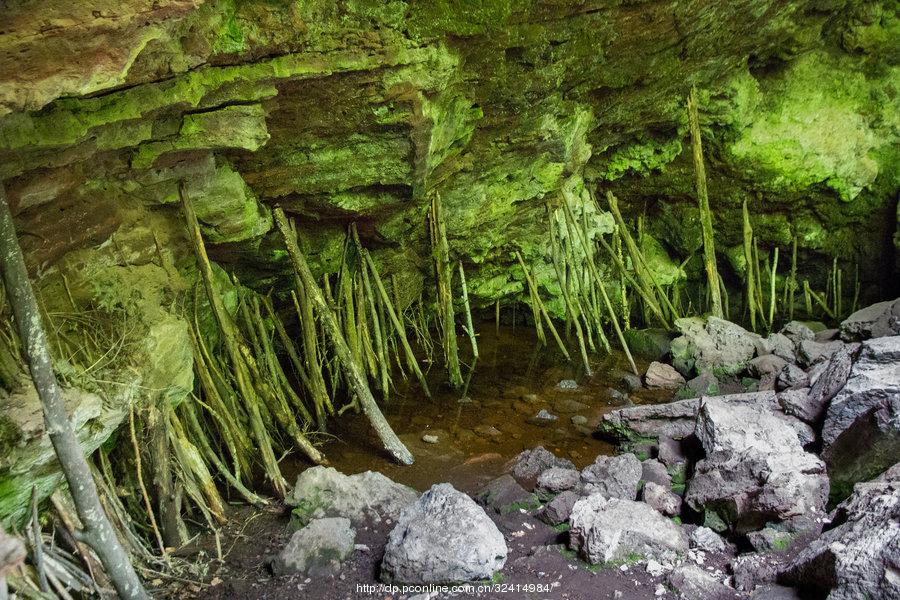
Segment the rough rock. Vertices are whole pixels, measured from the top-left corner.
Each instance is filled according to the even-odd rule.
[[[853,494],[838,507],[829,529],[798,554],[786,571],[786,579],[806,589],[828,595],[829,600],[854,600],[862,598],[878,598],[893,599],[900,598],[900,581],[897,576],[900,565],[900,480],[882,480],[856,484]]]
[[[858,358],[843,389],[835,396],[828,408],[822,432],[823,447],[822,455],[827,465],[833,488],[833,497],[840,499],[848,494],[853,483],[868,480],[895,463],[900,453],[900,335],[870,339],[862,343]]]
[[[646,386],[651,389],[676,389],[685,383],[684,377],[670,365],[654,361],[649,366],[645,374],[644,381]]]
[[[537,497],[523,488],[510,474],[504,474],[491,481],[479,490],[475,496],[476,500],[482,504],[490,507],[500,514],[506,514],[520,507],[535,507],[539,505]]]
[[[643,385],[640,377],[632,373],[623,373],[620,377],[622,387],[628,392],[633,392],[642,388]]]
[[[748,368],[749,372],[753,377],[760,378],[769,375],[776,375],[782,371],[788,364],[786,360],[773,354],[767,354],[752,359],[749,363]]]
[[[681,442],[672,438],[664,436],[660,436],[657,443],[658,451],[657,457],[662,464],[670,468],[682,465],[687,462],[687,456],[682,447]]]
[[[581,475],[578,470],[558,467],[553,467],[542,472],[537,481],[537,487],[542,491],[554,494],[573,489],[578,485]]]
[[[633,500],[637,497],[638,486],[642,473],[642,467],[640,462],[634,454],[627,453],[612,457],[602,455],[598,456],[592,464],[584,468],[581,472],[581,481],[586,494],[598,494],[610,498]]]
[[[773,527],[766,527],[764,528],[747,534],[747,539],[754,550],[760,553],[783,552],[788,550],[795,536],[791,532]]]
[[[811,387],[806,402],[812,412],[806,415],[804,420],[811,423],[820,421],[824,416],[826,408],[839,391],[845,386],[850,374],[854,359],[860,346],[854,343],[842,345],[830,358],[824,370],[816,379],[815,383]]]
[[[801,388],[799,389],[789,389],[778,393],[777,397],[779,405],[786,415],[790,415],[809,423],[815,423],[820,418],[824,407],[810,402],[809,388]]]
[[[723,553],[729,550],[728,544],[723,537],[708,527],[702,526],[696,528],[690,533],[689,540],[690,547],[709,553]]]
[[[793,364],[786,364],[776,378],[776,389],[779,391],[790,389],[796,389],[808,387],[810,383],[809,377],[805,371],[799,367]]]
[[[381,569],[381,581],[415,584],[462,582],[489,579],[504,565],[508,553],[504,537],[483,510],[468,496],[454,489],[452,485],[444,483],[435,485],[421,496],[417,502],[404,509],[389,536]]]
[[[697,565],[691,564],[686,564],[676,568],[667,576],[666,581],[679,597],[685,600],[724,600],[736,598],[735,591],[727,586]]]
[[[665,466],[660,460],[654,459],[648,459],[641,462],[642,470],[641,479],[646,482],[652,482],[657,484],[666,489],[671,489],[672,478]]]
[[[758,586],[775,583],[779,574],[780,560],[776,555],[768,554],[750,553],[737,556],[730,564],[733,575],[734,587],[742,591],[749,591],[754,589]]]
[[[663,436],[671,438],[680,439],[692,434],[698,402],[695,398],[663,404],[642,405],[613,410],[603,416],[598,428],[601,435],[619,442],[632,441]]]
[[[796,362],[796,345],[792,340],[782,333],[773,333],[763,340],[757,347],[757,354],[761,356],[767,354],[774,355],[783,359],[790,364]]]
[[[680,514],[681,510],[682,501],[680,497],[661,485],[652,482],[648,482],[643,486],[642,497],[643,501],[664,515],[672,517]]]
[[[719,398],[707,398],[699,411],[696,433],[707,456],[696,465],[694,475],[687,488],[686,501],[696,510],[712,510],[737,530],[752,530],[770,520],[783,520],[796,515],[818,513],[823,510],[828,492],[828,481],[823,463],[814,455],[804,452],[796,433],[790,425],[768,410],[762,410],[747,402],[728,403]]]
[[[687,381],[684,388],[677,393],[678,397],[683,398],[698,398],[702,396],[715,396],[721,393],[719,380],[714,374],[708,371],[704,371],[695,377]]]
[[[369,471],[347,476],[330,467],[317,466],[306,470],[299,475],[293,490],[284,503],[294,507],[292,514],[302,522],[325,517],[346,517],[356,524],[368,519],[398,518],[402,510],[417,500],[418,494],[412,488],[392,481],[381,473]]]
[[[314,577],[322,577],[333,574],[340,570],[342,562],[354,551],[356,532],[353,528],[349,519],[342,517],[314,519],[301,529],[295,532],[286,546],[275,558],[272,564],[272,570],[277,575],[299,574]]]
[[[569,490],[562,492],[545,505],[538,515],[541,520],[551,525],[557,525],[567,521],[575,504],[581,497],[577,492]]]
[[[567,459],[560,458],[540,445],[535,448],[521,452],[515,459],[515,464],[513,470],[513,474],[517,479],[524,480],[536,479],[544,470],[554,467],[573,469],[575,468],[574,464]]]
[[[818,342],[827,342],[832,341],[839,338],[840,333],[840,329],[834,328],[830,328],[815,333],[814,340]]]
[[[900,335],[900,298],[895,300],[880,302],[861,309],[852,314],[840,324],[840,336],[846,341],[861,341],[865,339]]]
[[[823,343],[810,340],[803,340],[798,346],[798,360],[801,365],[808,368],[816,364],[830,359],[839,349],[843,347],[843,343],[839,340]]]
[[[799,321],[791,321],[782,328],[780,333],[792,341],[795,346],[799,346],[802,341],[809,340],[813,340],[815,336],[815,332],[809,324]]]
[[[751,591],[751,598],[762,600],[803,600],[795,588],[770,583],[757,586]]]
[[[573,391],[578,389],[578,385],[576,381],[571,379],[565,379],[558,382],[556,386],[557,390]]]
[[[669,354],[671,346],[671,337],[667,330],[658,328],[640,329],[632,329],[625,330],[624,335],[629,348],[634,355],[650,361],[661,361]]]
[[[671,350],[674,366],[683,374],[687,374],[695,370],[699,372],[706,370],[733,375],[738,373],[745,368],[756,352],[758,335],[747,331],[738,325],[716,317],[709,317],[705,322],[699,318],[684,318],[676,320],[675,326],[683,334],[672,342]]]
[[[687,536],[680,527],[646,504],[634,501],[615,498],[607,498],[599,494],[594,494],[575,503],[569,520],[570,526],[570,547],[578,552],[588,563],[599,564],[624,559],[636,555],[659,560],[669,558],[676,554],[686,552],[688,548]]]

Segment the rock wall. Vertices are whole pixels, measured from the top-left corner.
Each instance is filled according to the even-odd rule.
[[[14,8],[0,42],[0,178],[6,181],[32,265],[46,269],[71,249],[104,241],[121,224],[120,207],[139,204],[177,220],[177,181],[185,180],[217,259],[234,267],[252,284],[270,284],[285,267],[267,208],[275,202],[302,217],[303,242],[320,270],[335,269],[346,223],[357,221],[366,245],[375,248],[385,270],[399,275],[413,297],[428,269],[425,215],[429,194],[439,193],[444,203],[452,252],[471,266],[471,292],[480,304],[523,291],[523,279],[511,252],[518,247],[537,267],[535,272],[549,296],[556,292],[547,255],[547,203],[558,204],[562,187],[615,190],[631,217],[642,215],[647,242],[670,271],[699,246],[684,101],[690,85],[699,86],[718,244],[724,256],[740,243],[740,204],[747,198],[763,251],[777,244],[784,254],[796,234],[803,275],[821,276],[836,254],[849,274],[858,263],[866,295],[881,296],[896,266],[898,22],[894,3],[749,0],[644,2],[500,0],[494,2],[185,0],[102,3],[90,10],[56,0]],[[584,196],[577,195],[601,230],[604,222]],[[699,259],[687,263],[688,276],[699,272]],[[736,275],[743,268],[738,257],[731,264]]]

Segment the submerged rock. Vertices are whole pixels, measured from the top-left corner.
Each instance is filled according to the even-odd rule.
[[[414,504],[404,509],[389,536],[381,569],[381,581],[411,584],[446,583],[461,582],[489,579],[506,563],[507,547],[503,536],[484,511],[468,496],[454,489],[451,484],[435,484]]]
[[[770,520],[782,520],[798,515],[822,513],[828,493],[828,481],[823,463],[815,456],[804,451],[795,431],[783,418],[745,402],[728,402],[720,398],[706,398],[699,412],[696,434],[707,456],[699,462],[687,489],[686,500],[696,511],[711,510],[738,530],[752,530]]]
[[[325,517],[345,517],[357,524],[368,519],[398,518],[403,509],[416,501],[418,494],[412,488],[395,482],[378,472],[368,471],[350,476],[345,475],[330,467],[317,466],[308,469],[299,475],[293,490],[284,502],[294,508],[291,514],[302,523]]]
[[[856,362],[852,367],[846,383],[829,405],[822,432],[823,447],[822,455],[827,465],[834,488],[833,495],[839,499],[847,495],[853,483],[869,479],[895,463],[900,455],[900,336],[876,338],[863,342]]]
[[[900,581],[897,576],[900,566],[900,481],[899,472],[870,482],[857,484],[852,495],[838,507],[831,528],[798,554],[786,572],[787,579],[807,589],[828,595],[829,600],[856,600],[862,598],[900,598]]]
[[[578,552],[586,561],[595,564],[627,559],[636,555],[646,558],[665,559],[688,550],[688,538],[680,527],[654,509],[644,503],[616,498],[607,498],[599,493],[580,500],[574,505],[570,518],[570,547]]]
[[[287,545],[277,556],[272,563],[272,569],[275,575],[303,574],[313,577],[322,577],[336,573],[345,559],[354,551],[356,532],[353,528],[349,519],[342,517],[313,519],[304,527],[293,534]]]

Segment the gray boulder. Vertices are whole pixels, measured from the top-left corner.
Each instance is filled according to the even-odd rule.
[[[447,483],[435,485],[421,496],[417,502],[404,510],[389,536],[381,569],[381,581],[417,584],[461,582],[489,579],[506,563],[507,547],[503,536],[494,523],[474,501]]]
[[[696,549],[709,553],[723,553],[729,551],[729,546],[725,539],[713,530],[708,527],[701,526],[696,528],[690,533],[689,540],[690,547]]]
[[[808,406],[814,410],[813,414],[808,415],[807,421],[811,423],[820,421],[824,416],[827,406],[837,394],[845,385],[849,377],[854,360],[859,348],[859,344],[844,344],[832,355],[823,371],[816,379],[815,383],[811,386],[807,400]]]
[[[644,381],[647,388],[654,389],[676,389],[685,383],[684,377],[670,365],[663,363],[654,361],[649,366],[645,374]]]
[[[822,455],[827,465],[833,488],[833,497],[840,499],[847,496],[853,483],[870,479],[896,462],[900,452],[900,336],[873,338],[862,343],[858,359],[851,369],[847,382],[828,407],[822,433],[823,446]]]
[[[580,474],[578,470],[558,467],[553,467],[546,470],[538,477],[537,486],[540,491],[550,494],[556,494],[565,491],[574,489],[579,483],[580,479]]]
[[[789,339],[797,346],[803,341],[808,340],[813,340],[815,336],[815,330],[808,323],[800,321],[791,321],[782,328],[780,333]],[[817,328],[821,325],[821,329],[825,329],[824,325],[817,324]]]
[[[619,442],[633,441],[650,438],[666,437],[680,439],[692,434],[699,400],[690,399],[662,404],[642,405],[613,410],[604,415],[597,429],[601,435]]]
[[[767,354],[752,359],[749,363],[748,369],[751,376],[758,378],[769,376],[777,376],[788,364],[786,360],[773,354]]]
[[[543,471],[552,467],[571,468],[575,468],[574,464],[569,460],[557,457],[553,453],[541,446],[521,452],[515,459],[515,464],[513,470],[513,474],[517,479],[524,480],[531,480],[537,478]]]
[[[570,547],[578,552],[588,563],[597,564],[626,559],[630,556],[638,555],[663,561],[688,550],[687,536],[681,528],[647,504],[595,494],[577,501],[569,518],[570,528]]]
[[[295,532],[286,546],[275,558],[272,563],[272,570],[275,575],[301,574],[316,577],[326,576],[338,572],[343,562],[354,550],[356,533],[347,517],[332,517],[313,520],[303,528]]]
[[[667,489],[671,489],[672,482],[672,478],[664,464],[660,460],[654,459],[648,459],[641,462],[642,470],[641,479],[646,482],[653,482]]]
[[[790,363],[796,362],[796,344],[789,338],[781,333],[773,333],[762,341],[757,347],[757,355],[771,354],[779,357]]]
[[[801,368],[793,364],[786,364],[776,378],[776,388],[780,391],[791,389],[798,389],[808,387],[810,383],[808,374]]]
[[[664,515],[669,516],[675,516],[680,514],[681,510],[682,501],[681,497],[675,494],[668,489],[660,485],[653,482],[646,482],[643,488],[642,497],[644,502]]]
[[[798,389],[790,389],[777,393],[778,404],[785,414],[790,415],[802,420],[807,423],[814,423],[818,421],[821,416],[823,410],[823,406],[819,404],[815,404],[810,401],[810,395],[808,387]]]
[[[815,456],[804,451],[795,431],[785,419],[764,408],[770,403],[764,399],[756,405],[745,402],[728,402],[720,398],[705,398],[698,417],[696,434],[707,456],[696,464],[694,476],[689,483],[685,499],[697,511],[712,511],[738,531],[754,530],[769,520],[784,520],[796,515],[822,513],[828,493],[828,481],[823,463]],[[771,396],[774,402],[774,394],[760,392],[759,396]]]
[[[877,303],[857,311],[844,320],[840,326],[840,336],[846,341],[861,341],[866,339],[900,335],[900,298],[895,300]]]
[[[575,504],[581,497],[577,492],[571,490],[562,492],[551,500],[541,511],[537,517],[549,525],[558,525],[567,521]]]
[[[672,341],[671,350],[674,366],[683,374],[687,374],[695,370],[699,372],[706,370],[732,375],[736,374],[743,370],[754,356],[760,336],[746,331],[740,326],[725,320],[710,316],[705,322],[700,318],[683,318],[675,321],[675,325],[683,335]]]
[[[637,497],[638,486],[642,475],[642,465],[634,454],[627,453],[613,457],[601,455],[597,457],[593,463],[582,470],[581,475],[581,482],[585,494],[599,494],[609,498],[617,498],[633,500]]]
[[[478,502],[493,509],[499,514],[506,514],[520,508],[536,508],[540,504],[536,496],[525,489],[510,474],[504,474],[488,483],[478,491],[475,497]]]
[[[843,346],[843,342],[838,340],[829,342],[818,342],[811,340],[803,340],[798,346],[798,360],[801,365],[807,368],[829,359]]]
[[[294,508],[291,514],[302,523],[325,517],[345,517],[356,523],[371,519],[391,518],[396,519],[404,508],[416,501],[418,493],[410,487],[395,482],[380,473],[369,471],[348,476],[328,467],[317,466],[306,470],[299,475],[293,490],[284,502]]]
[[[857,484],[852,495],[837,508],[835,518],[829,529],[798,554],[785,573],[786,579],[806,589],[828,595],[829,600],[854,600],[862,598],[880,598],[896,600],[900,597],[900,579],[897,575],[900,570],[900,481],[880,479],[871,482]]]
[[[735,591],[724,584],[715,577],[697,565],[688,563],[673,570],[667,577],[666,581],[679,597],[685,600],[723,600],[737,598]]]
[[[664,436],[660,436],[657,443],[658,451],[658,460],[664,465],[669,468],[673,468],[679,466],[684,465],[688,459],[680,441]]]
[[[735,557],[730,564],[733,575],[734,587],[742,591],[750,591],[760,586],[776,583],[778,579],[782,559],[776,555],[771,554],[749,553]]]
[[[678,396],[681,398],[697,398],[708,395],[715,396],[721,393],[719,380],[714,374],[709,371],[705,371],[686,382],[685,387],[679,390]]]

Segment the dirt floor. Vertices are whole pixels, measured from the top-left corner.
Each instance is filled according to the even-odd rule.
[[[624,399],[621,378],[628,364],[622,355],[612,355],[595,365],[595,374],[588,378],[574,366],[567,366],[553,351],[538,346],[531,329],[503,327],[497,333],[492,326],[480,334],[481,357],[465,397],[442,386],[439,365],[432,366],[429,379],[436,396],[428,401],[416,386],[399,386],[382,408],[392,425],[416,457],[415,466],[397,466],[384,455],[363,416],[345,417],[322,448],[332,465],[346,474],[375,469],[422,492],[434,483],[448,482],[471,495],[505,470],[509,461],[522,450],[542,445],[582,467],[592,462],[598,454],[611,454],[613,447],[591,435],[603,413],[625,404],[663,401],[659,393],[643,390]],[[233,506],[231,523],[220,531],[218,545],[214,536],[202,535],[184,557],[203,567],[202,582],[162,582],[159,596],[167,598],[317,600],[361,598],[401,600],[426,590],[391,589],[379,585],[378,571],[388,533],[394,524],[386,521],[357,527],[357,543],[368,548],[355,551],[337,576],[312,580],[299,577],[272,577],[267,561],[285,545],[291,533],[287,509],[260,512],[245,506]],[[649,576],[644,568],[628,565],[597,570],[579,561],[566,550],[567,533],[554,530],[523,511],[503,516],[488,511],[508,541],[509,555],[501,577],[494,581],[429,596],[438,597],[597,599],[608,598],[638,599],[655,598],[659,581]],[[281,463],[290,482],[309,465],[290,455]],[[559,418],[549,425],[532,423],[531,418],[543,408]],[[568,379],[577,381],[577,389],[566,389],[558,383]],[[423,435],[437,436],[437,443],[425,443]]]

